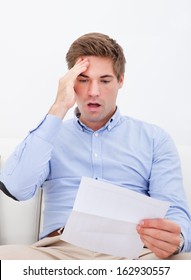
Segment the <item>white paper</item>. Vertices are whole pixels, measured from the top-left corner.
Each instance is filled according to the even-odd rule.
[[[169,202],[157,200],[125,188],[108,183],[104,181],[99,181],[91,178],[83,177],[81,181],[72,212],[64,229],[61,239],[80,247],[93,251],[131,259],[137,258],[141,252],[143,245],[136,230],[136,226],[142,219],[149,218],[163,218],[169,206]]]

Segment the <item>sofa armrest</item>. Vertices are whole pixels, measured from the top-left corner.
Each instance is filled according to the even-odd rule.
[[[31,244],[37,241],[39,237],[40,224],[41,212],[41,208],[42,192],[43,191],[39,190],[35,197],[27,201],[18,202],[5,195],[3,192],[0,192],[0,245],[7,244]]]

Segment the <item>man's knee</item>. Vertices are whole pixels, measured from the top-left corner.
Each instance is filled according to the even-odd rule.
[[[0,259],[3,260],[9,260],[14,259],[15,253],[16,255],[18,250],[19,252],[19,249],[17,245],[1,245],[0,248]]]
[[[167,259],[174,260],[191,260],[191,252],[189,253],[180,253],[172,256]]]
[[[1,245],[0,248],[0,259],[3,260],[13,260],[30,259],[30,247],[26,245]]]

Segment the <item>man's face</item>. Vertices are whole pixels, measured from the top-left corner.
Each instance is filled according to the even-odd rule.
[[[123,81],[123,75],[118,81],[113,69],[112,60],[109,58],[98,57],[92,56],[87,56],[89,61],[89,65],[86,71],[82,73],[77,77],[74,88],[77,95],[77,104],[81,114],[80,119],[83,123],[93,130],[97,130],[103,126],[110,118],[116,110],[116,100],[119,88],[121,88]]]

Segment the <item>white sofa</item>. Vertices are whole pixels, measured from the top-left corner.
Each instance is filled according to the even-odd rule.
[[[0,191],[0,244],[30,244],[38,240],[38,237],[41,226],[42,221],[41,217],[42,209],[42,193],[40,192],[32,199],[28,201],[22,202],[18,202],[11,199],[5,195]],[[180,156],[182,167],[185,190],[188,200],[190,211],[191,209],[191,146],[177,146]],[[5,161],[7,157],[12,151],[19,142],[19,139],[12,139],[0,138],[0,147],[1,165]]]

